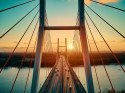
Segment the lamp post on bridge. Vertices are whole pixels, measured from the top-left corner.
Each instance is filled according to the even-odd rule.
[[[34,68],[32,82],[31,89],[31,93],[38,93],[38,89],[39,79],[40,70],[42,57],[42,51],[44,38],[44,34],[45,30],[44,31],[45,21],[45,9],[46,5],[45,7],[46,3],[45,5],[45,0],[39,0],[40,2],[40,21],[39,26],[38,39],[36,51],[35,57]]]
[[[84,0],[78,0],[78,5],[79,17],[79,21],[80,31],[79,29],[81,43],[82,53],[84,64],[86,79],[87,85],[88,93],[95,93],[94,90],[93,80],[92,76],[91,67],[90,60],[89,56],[87,43],[86,32],[85,24],[84,11]]]

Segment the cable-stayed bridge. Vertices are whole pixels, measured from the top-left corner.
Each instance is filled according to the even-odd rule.
[[[116,28],[101,16],[92,8],[89,5],[85,4],[84,0],[78,0],[78,13],[75,26],[49,26],[49,21],[47,17],[46,4],[46,0],[39,0],[39,4],[35,5],[32,9],[21,18],[11,27],[2,34],[0,36],[0,40],[2,40],[9,33],[26,18],[34,11],[38,8],[39,8],[29,24],[22,35],[19,39],[11,53],[9,53],[9,55],[0,69],[0,75],[5,67],[8,65],[16,50],[20,44],[22,40],[32,25],[35,19],[36,20],[37,20],[32,31],[32,33],[28,41],[29,41],[25,51],[22,56],[22,60],[14,80],[11,88],[10,93],[13,93],[14,88],[20,72],[26,58],[28,51],[30,45],[33,39],[35,31],[36,33],[37,31],[37,36],[34,38],[36,38],[32,52],[35,53],[35,62],[33,62],[34,55],[32,53],[32,57],[30,61],[29,70],[27,74],[27,77],[24,90],[24,93],[26,93],[27,85],[28,83],[31,65],[34,64],[31,89],[31,93],[38,93],[36,92],[43,93],[91,93],[95,93],[94,85],[91,67],[91,63],[93,63],[95,73],[99,91],[99,93],[102,93],[101,86],[100,84],[98,75],[94,61],[94,57],[93,55],[89,55],[89,50],[91,54],[92,53],[92,49],[89,38],[88,34],[89,32],[96,48],[99,60],[102,65],[104,69],[113,93],[116,93],[116,91],[104,62],[103,58],[97,44],[96,40],[89,22],[91,22],[95,28],[105,44],[109,50],[116,63],[118,64],[122,71],[121,73],[125,73],[125,69],[121,63],[119,59],[110,46],[106,40],[106,37],[104,37],[100,30],[88,12],[85,8],[85,7],[89,9],[91,11],[105,23],[116,33],[122,38],[125,39],[125,37],[123,33],[122,33]],[[87,84],[87,90],[85,90],[85,89],[78,77],[74,71],[69,61],[68,51],[67,47],[67,40],[65,37],[65,45],[61,47],[60,42],[58,38],[57,47],[56,60],[55,64],[46,79],[42,87],[38,91],[39,78],[43,77],[39,77],[42,60],[43,53],[53,53],[54,49],[53,48],[53,43],[51,39],[52,39],[50,33],[51,30],[60,30],[58,31],[65,30],[74,30],[73,45],[75,48],[75,52],[76,54],[82,52],[82,56],[85,70],[85,76]],[[24,5],[26,5],[30,3],[33,3],[37,0],[31,0],[26,2],[15,5],[2,10],[0,10],[0,13],[2,13]],[[125,10],[106,4],[98,2],[99,1],[90,0],[91,2],[110,8],[121,12],[125,12]],[[65,49],[64,53],[61,53],[59,49],[63,47]],[[36,30],[38,25],[38,31]],[[85,29],[87,28],[88,30]]]

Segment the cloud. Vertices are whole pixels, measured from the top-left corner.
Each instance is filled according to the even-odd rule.
[[[85,0],[86,5],[87,4],[91,4],[93,2],[89,0]]]
[[[104,3],[114,3],[120,1],[118,0],[98,0],[99,2]]]
[[[95,0],[93,1],[98,1],[98,2],[106,4],[107,3],[115,3],[119,1],[120,0]],[[90,0],[84,0],[86,4],[91,4],[93,2]],[[76,2],[78,0],[66,0],[69,2],[75,1]]]
[[[125,42],[125,40],[121,40],[121,42]]]
[[[105,3],[103,4],[110,3],[115,3],[119,1],[120,0],[95,0],[101,3]],[[89,0],[85,0],[86,5],[87,4],[91,4],[93,2]]]
[[[21,42],[19,43],[25,44],[29,44],[26,42]],[[17,44],[18,42],[16,41],[12,42]]]
[[[114,40],[109,40],[107,41],[108,43],[114,43],[117,42],[117,41]],[[96,41],[96,43],[106,43],[104,41]],[[94,41],[93,40],[90,40],[90,42],[91,44],[94,44]],[[118,41],[118,42],[120,42]]]

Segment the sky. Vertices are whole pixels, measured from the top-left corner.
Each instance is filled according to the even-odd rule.
[[[78,10],[78,0],[46,0],[46,7],[48,22],[50,26],[74,26],[76,25],[76,21]],[[120,32],[125,36],[125,30],[124,32],[125,26],[125,13],[120,11],[109,8],[95,3],[89,2],[89,0],[86,0],[85,3],[87,4],[93,9],[101,16],[105,19]],[[9,51],[9,52],[12,51],[16,44],[19,40],[21,36],[24,32],[38,10],[40,8],[38,7],[20,23],[13,29],[4,37],[1,39],[0,40],[0,51],[4,52]],[[90,10],[86,7],[85,6],[86,12],[87,10],[90,16],[91,16],[93,20],[96,24],[112,49],[114,51],[125,51],[125,47],[124,49],[125,44],[125,40],[121,37],[111,28],[97,16]],[[37,0],[33,2],[17,8],[0,13],[0,35],[1,35],[5,32],[12,26],[27,13],[40,2]],[[61,30],[63,31],[50,31],[51,38],[53,43],[57,42],[57,38],[60,38],[60,42],[64,42],[65,38],[67,38],[69,43],[72,43],[74,34],[74,31],[65,31]],[[26,46],[27,46],[29,39],[32,33],[34,27],[39,15],[38,14],[33,23],[24,37],[21,42],[16,51],[24,51]],[[101,51],[109,51],[108,49],[99,35],[89,19],[88,19],[87,15],[86,17],[87,19],[91,28],[97,43],[100,50]],[[22,3],[29,0],[0,0],[0,10],[7,8],[7,7]],[[97,0],[100,2],[108,4],[125,10],[125,0]],[[37,24],[37,28],[33,37],[33,39],[30,45],[30,47],[29,51],[31,51],[33,49],[37,34],[39,24],[38,26]],[[87,32],[90,42],[93,51],[96,51],[96,49],[93,42],[87,26],[86,27]],[[52,46],[55,47],[55,45]]]

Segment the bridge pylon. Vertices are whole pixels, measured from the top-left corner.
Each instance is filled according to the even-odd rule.
[[[84,63],[85,72],[87,84],[88,93],[94,93],[94,88],[92,75],[91,68],[90,60],[89,56],[87,43],[86,32],[85,26],[84,13],[84,0],[78,0],[78,4],[79,18],[79,26],[54,26],[56,27],[52,26],[48,26],[50,27],[45,26],[46,12],[46,0],[39,0],[40,2],[40,23],[39,28],[38,39],[35,58],[34,68],[32,82],[31,89],[31,93],[36,93],[38,92],[39,76],[41,64],[42,56],[42,52],[44,37],[45,30],[79,30],[80,34],[81,44],[83,57]],[[67,41],[65,38],[65,43],[67,46]],[[67,47],[66,50],[67,52]]]
[[[38,38],[36,50],[35,59],[33,73],[32,83],[31,88],[31,93],[38,93],[38,89],[39,79],[40,70],[42,57],[42,52],[44,37],[45,31],[44,26],[45,28],[45,19],[46,13],[45,15],[46,11],[45,9],[46,5],[46,1],[45,3],[46,0],[39,0],[40,2],[40,18],[39,25]]]
[[[65,48],[65,55],[66,61],[68,56],[67,45],[67,38],[65,38],[65,45],[63,47],[62,45],[60,46],[60,39],[58,37],[57,42],[57,58],[59,58],[60,52],[60,47],[61,47]]]
[[[81,43],[82,53],[84,64],[86,79],[87,85],[88,93],[96,93],[94,91],[94,87],[92,74],[90,61],[88,49],[87,42],[86,32],[85,23],[84,7],[84,0],[78,0],[78,11],[79,15],[78,13],[79,17],[79,23],[80,29],[79,30]]]

